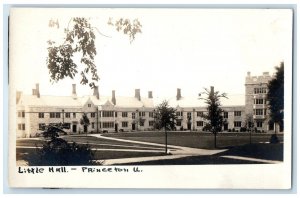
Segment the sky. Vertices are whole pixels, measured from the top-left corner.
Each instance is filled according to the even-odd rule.
[[[52,85],[46,63],[47,53],[47,40],[60,41],[63,36],[63,28],[67,27],[69,20],[73,17],[87,17],[93,26],[97,27],[106,37],[96,33],[96,43],[97,55],[95,59],[100,80],[98,84],[100,95],[110,96],[112,90],[116,90],[116,95],[127,96],[134,96],[134,89],[140,89],[142,97],[147,97],[148,91],[152,91],[155,98],[167,99],[176,96],[176,88],[181,88],[182,95],[195,97],[207,87],[214,86],[216,90],[232,95],[244,95],[245,90],[244,83],[248,71],[255,76],[266,72],[275,73],[274,67],[284,60],[286,67],[291,63],[292,53],[292,10],[276,9],[189,9],[51,9],[20,9],[11,11],[10,36],[10,86],[13,91],[18,90],[30,95],[36,83],[40,84],[40,95],[71,95],[73,83],[77,84],[77,95],[92,95],[92,90],[87,86],[80,85],[80,79],[66,79]],[[138,19],[142,25],[142,33],[137,35],[135,40],[131,44],[128,37],[118,32],[106,23],[110,17],[116,19],[121,18]],[[59,22],[60,28],[51,28],[47,25],[51,19]]]

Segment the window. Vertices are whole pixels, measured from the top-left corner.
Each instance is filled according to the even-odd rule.
[[[88,104],[88,107],[91,107],[91,104]]]
[[[264,99],[255,99],[254,102],[254,104],[264,104]]]
[[[56,118],[60,118],[60,113],[58,112],[56,112],[55,115]]]
[[[263,109],[255,109],[255,115],[263,115]]]
[[[228,112],[223,112],[223,116],[224,118],[228,118]]]
[[[241,116],[241,111],[234,111],[234,116],[237,116],[235,117],[240,116]]]
[[[141,117],[145,117],[145,112],[139,112],[139,116]]]
[[[184,114],[181,112],[176,112],[177,117],[178,116],[182,116]]]
[[[19,111],[18,113],[18,117],[25,117],[25,111]]]
[[[149,126],[154,126],[154,121],[149,121]]]
[[[93,122],[91,124],[93,130],[94,128],[95,123]]]
[[[39,123],[39,130],[45,130],[45,123]]]
[[[153,112],[149,112],[149,117],[152,118],[154,117],[154,113]]]
[[[93,111],[91,114],[91,118],[94,118],[95,117],[95,113]]]
[[[103,111],[103,117],[114,117],[114,112],[112,111]]]
[[[102,126],[103,124],[103,128],[114,128],[114,122],[103,122]]]
[[[197,121],[197,126],[198,126],[202,127],[203,125],[203,121]]]
[[[50,118],[55,118],[55,113],[54,112],[50,112]]]
[[[122,117],[128,117],[128,113],[126,112],[122,112]]]
[[[142,121],[138,124],[141,124],[139,125],[143,127],[144,125],[144,121]]]
[[[191,118],[191,112],[188,112],[187,115],[188,118]]]
[[[133,111],[132,115],[132,119],[135,119],[135,113]]]
[[[71,128],[71,124],[69,123],[64,123],[63,126],[65,129],[70,129]]]
[[[25,124],[22,124],[22,130],[25,130]]]
[[[44,113],[38,113],[39,118],[44,118]]]
[[[65,117],[68,118],[70,118],[70,113],[65,113]]]
[[[18,130],[22,130],[22,124],[18,124]]]
[[[265,87],[261,87],[259,88],[254,88],[254,94],[265,93],[267,93],[267,88]]]
[[[76,118],[76,113],[73,113],[73,118]]]
[[[122,122],[122,127],[128,127],[128,122]]]
[[[118,112],[115,112],[115,117],[118,117]]]
[[[241,127],[241,121],[235,121],[234,123],[234,127]]]
[[[202,111],[198,111],[197,113],[197,117],[203,117],[203,112]]]
[[[181,120],[176,120],[176,126],[181,126]]]
[[[261,128],[263,123],[262,121],[258,121],[256,122],[257,126],[257,127]]]

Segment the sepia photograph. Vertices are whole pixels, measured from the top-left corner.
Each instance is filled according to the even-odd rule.
[[[185,188],[260,189],[289,189],[291,185],[291,140],[292,134],[291,101],[292,97],[293,9],[236,9],[120,8],[11,8],[9,19],[9,178],[11,187],[106,188]]]

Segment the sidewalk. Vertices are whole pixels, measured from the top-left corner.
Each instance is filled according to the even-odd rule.
[[[186,157],[191,156],[212,155],[222,152],[226,151],[228,149],[217,150],[213,150],[201,149],[186,147],[172,145],[168,145],[168,150],[170,154],[171,155],[161,156],[146,157],[130,158],[114,159],[102,160],[98,160],[104,163],[102,164],[105,165],[122,164],[139,162],[152,161],[159,160],[174,159]],[[121,139],[111,137],[107,137],[103,136],[100,134],[91,134],[88,136],[93,136],[93,137],[111,140],[123,142],[142,144],[150,146],[159,146],[163,148],[166,145],[162,144],[154,143],[138,141]]]

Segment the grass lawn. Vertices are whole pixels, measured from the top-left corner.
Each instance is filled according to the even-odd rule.
[[[182,146],[196,148],[210,149],[214,149],[214,137],[212,133],[188,132],[168,132],[168,144],[171,145]],[[155,143],[165,144],[165,132],[132,132],[130,133],[114,133],[104,134],[104,136],[113,137],[121,139],[140,141]],[[249,133],[219,133],[217,136],[217,147],[221,148],[233,146],[239,146],[249,144],[250,140]],[[252,134],[252,143],[257,143],[268,142],[272,134]],[[283,141],[283,134],[278,135],[280,141]]]
[[[192,156],[175,159],[150,161],[134,163],[122,164],[125,165],[207,165],[242,164],[264,164],[266,163],[254,161],[241,160],[235,159],[225,158],[221,157],[230,155],[244,157],[256,158],[270,160],[283,161],[283,144],[248,144],[246,145],[228,148],[228,150],[224,152],[209,156]]]
[[[223,158],[222,156],[230,155],[235,156],[249,157],[270,160],[283,161],[283,144],[267,144],[261,142],[268,142],[271,134],[252,134],[252,144],[249,144],[249,134],[245,133],[220,133],[217,137],[217,142],[218,148],[227,149],[229,150],[215,155],[207,156],[193,156],[176,159],[168,160],[150,161],[131,164],[132,165],[170,165],[215,164],[249,164],[262,163],[258,162],[240,160]],[[155,146],[136,143],[125,142],[105,139],[89,136],[66,136],[62,137],[69,142],[75,142],[79,144],[84,144],[88,143],[94,151],[96,160],[130,158],[156,156],[164,155],[164,150],[165,136],[164,132],[133,132],[129,133],[117,133],[103,134],[101,135],[122,139],[133,140],[145,142],[158,143],[162,144],[162,146]],[[178,132],[168,132],[168,144],[172,145],[208,149],[214,149],[214,137],[212,133]],[[36,149],[35,146],[42,146],[43,142],[42,140],[34,139],[21,139],[17,141],[17,160],[24,160],[37,157]],[[283,134],[279,134],[280,141],[283,141]],[[138,152],[137,150],[143,150],[142,152]]]

